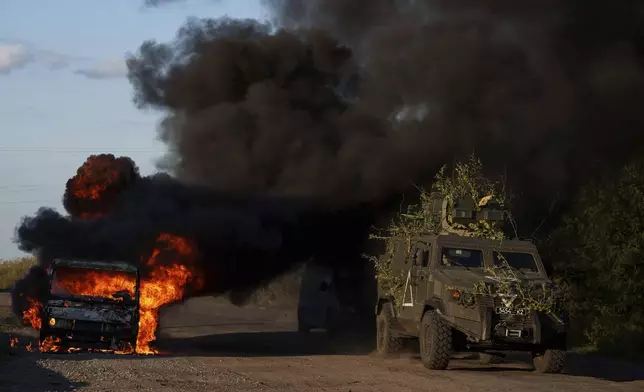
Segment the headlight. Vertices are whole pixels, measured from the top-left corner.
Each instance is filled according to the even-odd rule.
[[[56,322],[55,317],[54,319],[53,317],[49,319],[49,324],[51,327],[55,326]]]

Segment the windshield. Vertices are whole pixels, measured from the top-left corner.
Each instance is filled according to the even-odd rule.
[[[123,300],[130,301],[134,299],[136,294],[136,274],[130,272],[120,271],[91,269],[61,266],[56,268],[52,273],[50,294],[61,297],[74,296],[101,297],[114,300]]]
[[[445,267],[453,267],[471,269],[484,269],[483,254],[481,250],[470,249],[452,248],[445,247],[442,250],[441,264]]]
[[[493,251],[494,258],[494,262],[496,266],[502,266],[506,264],[513,268],[514,268],[523,272],[533,273],[537,273],[538,269],[533,255],[529,253],[509,252],[503,252]]]

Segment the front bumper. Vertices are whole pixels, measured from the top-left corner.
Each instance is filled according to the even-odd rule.
[[[60,319],[53,326],[43,321],[43,327],[40,332],[41,345],[47,340],[56,347],[85,349],[108,350],[121,350],[126,351],[135,349],[137,334],[137,329],[125,324],[111,323],[96,321],[82,321],[78,320]]]
[[[530,311],[526,316],[508,315],[497,315],[493,307],[486,307],[481,310],[481,330],[478,345],[489,345],[501,347],[508,347],[513,350],[531,350],[535,347],[566,350],[567,340],[568,321],[566,318],[535,311]]]

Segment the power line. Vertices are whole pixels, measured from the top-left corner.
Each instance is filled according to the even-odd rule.
[[[19,189],[32,188],[41,188],[53,186],[59,186],[62,184],[22,184],[18,185],[0,185],[0,191],[5,190]]]
[[[0,185],[0,191],[6,190],[9,189],[25,189],[38,188],[57,187],[61,186],[60,182],[55,184],[27,184],[5,185]]]
[[[16,200],[14,201],[0,201],[0,205],[21,204],[38,204],[55,203],[51,200]],[[60,203],[62,201],[58,200],[55,202]]]
[[[143,153],[165,153],[168,151],[144,149],[126,149],[118,148],[114,149],[108,148],[86,148],[82,149],[78,148],[61,148],[57,149],[49,148],[0,148],[0,152],[15,153],[31,152],[46,153],[130,153],[134,152]]]

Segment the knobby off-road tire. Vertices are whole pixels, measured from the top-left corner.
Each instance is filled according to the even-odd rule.
[[[450,328],[439,315],[432,311],[427,311],[422,318],[420,332],[420,353],[422,362],[427,369],[434,370],[443,370],[447,368],[450,359],[452,348],[452,332]]]
[[[497,364],[501,363],[503,359],[502,358],[498,356],[485,353],[479,353],[479,363],[486,365]]]
[[[393,322],[393,310],[390,303],[385,303],[382,307],[376,318],[377,338],[377,345],[376,350],[378,355],[382,357],[389,357],[399,352],[403,344],[402,338],[395,336],[392,328]]]
[[[564,367],[565,359],[566,352],[562,350],[553,350],[549,349],[542,353],[538,354],[533,354],[533,362],[535,369],[538,373],[561,373]]]

